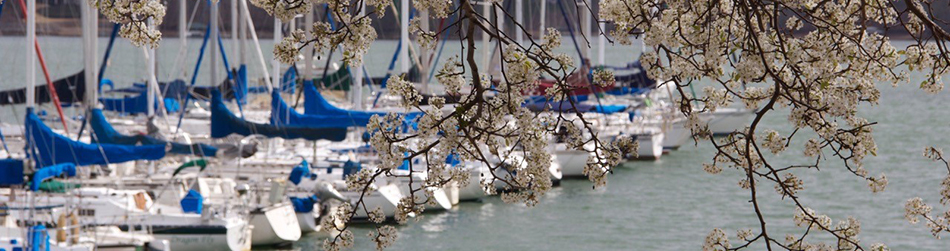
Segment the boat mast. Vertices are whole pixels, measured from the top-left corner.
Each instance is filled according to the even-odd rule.
[[[540,12],[540,18],[539,32],[540,36],[537,38],[543,38],[543,37],[545,33],[546,10],[547,0],[539,0],[541,1]]]
[[[230,14],[231,20],[230,24],[231,32],[230,37],[232,49],[232,58],[237,56],[240,52],[239,51],[239,20],[240,13],[238,0],[230,0]],[[232,69],[226,69],[229,71]],[[234,62],[234,60],[231,61]]]
[[[188,30],[187,11],[187,4],[188,0],[179,0],[179,7],[178,28],[179,36],[180,50],[184,51],[187,47]],[[182,69],[182,74],[183,79],[185,78],[188,70],[187,64],[182,63],[186,61],[182,59],[181,63]],[[182,105],[187,105],[186,103]]]
[[[486,68],[486,70],[488,66],[489,68],[491,51],[487,49],[490,48],[489,44],[490,36],[487,29],[483,29],[482,34],[482,67]],[[489,1],[483,1],[479,3],[482,4],[482,12],[483,12],[482,16],[489,20],[491,14],[490,12],[491,2]],[[489,27],[486,24],[485,27]]]
[[[238,22],[239,28],[237,35],[238,35],[238,50],[239,62],[240,66],[246,67],[247,61],[246,50],[246,42],[248,35],[248,27],[250,20],[240,18]],[[248,9],[246,4],[246,0],[237,0],[241,2],[238,8],[238,14],[243,16],[248,14]],[[264,70],[266,73],[266,66]],[[245,83],[246,86],[249,83]]]
[[[155,113],[156,92],[157,86],[156,71],[155,67],[156,67],[155,49],[150,47],[146,48],[147,52],[147,63],[148,85],[146,89],[147,101],[147,116],[152,117]],[[147,22],[147,24],[150,28],[154,25],[153,21],[150,17]]]
[[[401,0],[400,5],[400,12],[399,14],[401,19],[400,40],[402,45],[405,49],[399,50],[400,68],[400,73],[408,73],[410,68],[409,64],[410,60],[408,56],[408,49],[412,47],[409,42],[408,30],[409,20],[409,0]]]
[[[420,46],[421,52],[421,58],[420,73],[427,73],[429,70],[431,62],[431,58],[430,56],[432,52],[427,48]],[[430,31],[429,14],[427,9],[419,10],[420,14],[421,22],[420,28],[424,31]],[[429,94],[429,84],[428,78],[422,75],[421,81],[422,85],[422,94]]]
[[[584,8],[577,10],[581,12],[582,20],[579,31],[585,39],[584,40],[584,46],[582,49],[582,64],[587,64],[590,56],[590,43],[591,35],[590,37],[591,19],[591,14],[588,8],[586,1],[582,1]]]
[[[219,85],[217,77],[218,65],[217,66],[218,59],[217,55],[218,51],[218,43],[216,42],[219,36],[218,21],[219,11],[219,7],[217,1],[211,1],[211,10],[210,21],[211,39],[209,52],[210,62],[209,60],[210,85],[213,86]]]
[[[273,57],[272,62],[271,60],[272,66],[272,78],[271,82],[274,83],[276,88],[280,88],[281,78],[280,67],[281,69],[280,63],[277,57]],[[274,23],[273,38],[274,44],[279,44],[282,39],[282,23],[280,19],[274,17]]]
[[[305,81],[312,80],[313,74],[313,44],[309,42],[302,50],[304,58],[304,65],[305,67],[301,75]],[[304,25],[306,41],[309,41],[313,39],[312,35],[314,18],[313,9],[309,9],[304,15]]]
[[[524,25],[524,5],[523,0],[515,0],[516,10],[516,19],[517,25]],[[520,28],[516,28],[516,42],[519,46],[523,45],[523,39],[524,31]]]
[[[353,106],[354,110],[362,110],[363,104],[363,93],[363,85],[362,87],[364,73],[363,66],[358,66],[360,67],[355,67],[355,72],[353,78],[353,91],[352,98]],[[365,10],[366,6],[364,1],[359,1],[359,16],[365,15]]]
[[[35,104],[36,69],[36,60],[38,56],[34,48],[34,44],[36,40],[36,21],[35,17],[36,9],[36,0],[27,0],[27,13],[26,18],[27,20],[26,49],[28,53],[27,55],[26,80],[27,85],[26,90],[26,105],[27,109],[34,108]]]
[[[605,65],[605,55],[606,41],[606,37],[604,33],[606,32],[605,23],[605,22],[598,20],[599,32],[598,47],[599,65]]]
[[[98,27],[98,12],[97,8],[92,8],[89,4],[81,3],[81,10],[84,23],[83,22],[84,54],[84,63],[85,91],[85,98],[84,102],[88,108],[95,108],[97,103],[98,78],[96,68],[98,64],[97,59],[98,55],[97,51]]]

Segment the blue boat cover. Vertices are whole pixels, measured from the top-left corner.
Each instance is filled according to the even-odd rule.
[[[362,166],[360,162],[357,162],[349,160],[344,163],[343,168],[343,176],[344,178],[351,174],[354,174],[362,170]]]
[[[617,104],[619,105],[596,105],[593,110],[594,112],[606,114],[612,114],[616,113],[621,112],[627,109],[628,105],[621,105]]]
[[[31,156],[36,162],[38,166],[48,166],[63,163],[73,163],[80,166],[89,165],[104,165],[112,163],[118,163],[135,160],[158,160],[165,156],[165,145],[132,146],[109,144],[90,144],[73,140],[54,132],[42,122],[38,116],[33,113],[32,109],[28,109],[25,122],[27,134],[27,149]]]
[[[299,184],[303,178],[310,178],[315,179],[317,175],[311,172],[309,163],[304,159],[302,162],[293,168],[288,179],[295,185]]]
[[[525,107],[532,111],[537,112],[551,111],[552,112],[588,112],[593,110],[593,106],[575,102],[573,105],[568,101],[556,101],[552,102],[542,102],[526,103]]]
[[[365,127],[369,122],[370,118],[374,115],[384,116],[388,113],[382,112],[352,111],[339,108],[332,105],[322,96],[311,81],[305,81],[304,86],[304,105],[305,109],[304,114],[309,115],[334,116],[347,118],[346,122],[352,126]],[[415,112],[404,114],[406,122],[422,115],[421,113]],[[291,120],[290,125],[296,124]]]
[[[461,163],[456,154],[452,153],[454,154],[449,154],[446,158],[446,159],[445,163],[450,165],[450,166],[454,167]]]
[[[30,251],[50,251],[50,242],[48,233],[46,227],[40,224],[32,227],[29,235],[30,237],[31,243],[29,243]]]
[[[295,212],[302,213],[308,213],[313,211],[314,205],[319,202],[319,197],[318,199],[315,195],[311,195],[311,196],[303,198],[295,197],[290,197],[290,200],[294,208]]]
[[[248,87],[247,80],[247,70],[246,65],[242,64],[237,71],[237,81],[235,81],[235,89],[234,93],[236,101],[242,104],[246,104],[247,100]]]
[[[131,136],[119,134],[106,119],[101,109],[94,109],[90,111],[90,125],[92,129],[96,140],[100,143],[126,145],[170,145],[171,148],[168,153],[214,157],[218,149],[216,147],[205,144],[185,144],[174,142],[169,142],[146,135],[141,134]]]
[[[143,90],[143,91],[132,97],[116,98],[100,98],[99,100],[105,110],[133,114],[142,114],[147,113],[147,92]],[[179,104],[175,99],[167,97],[163,99],[165,108],[167,112],[171,113],[179,111]],[[153,105],[155,109],[160,109],[157,103]]]
[[[542,100],[530,100],[523,105],[530,110],[536,112],[542,112],[546,111],[557,112],[593,112],[607,114],[612,114],[624,111],[629,107],[626,105],[592,105],[576,102],[572,105],[569,101],[549,101],[541,99]]]
[[[211,137],[216,138],[222,138],[232,134],[237,134],[246,136],[257,134],[269,137],[279,137],[289,139],[298,139],[317,140],[324,139],[334,141],[341,141],[345,139],[346,135],[346,128],[318,128],[299,126],[278,126],[267,124],[253,123],[237,117],[226,107],[222,99],[220,92],[216,90],[212,92],[211,117]]]
[[[180,202],[182,209],[184,213],[192,213],[201,214],[203,207],[203,198],[201,194],[191,188],[186,195]]]
[[[303,126],[311,128],[345,128],[356,125],[348,116],[318,115],[309,115],[301,114],[285,103],[278,90],[272,90],[272,111],[270,121],[271,125],[279,126],[283,125],[298,126]]]
[[[59,164],[53,165],[41,168],[34,173],[31,182],[31,191],[38,191],[42,182],[47,179],[59,176],[64,174],[68,177],[72,177],[76,175],[76,166],[72,163],[63,163]]]
[[[0,185],[18,185],[23,184],[23,160],[9,158],[0,160]]]

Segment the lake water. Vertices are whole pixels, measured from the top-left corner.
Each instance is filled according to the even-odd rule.
[[[654,162],[629,162],[614,170],[607,188],[595,190],[587,180],[567,180],[553,190],[534,208],[502,203],[496,196],[480,202],[466,202],[449,211],[425,214],[419,221],[398,227],[399,238],[391,250],[698,250],[712,228],[724,228],[735,244],[736,229],[756,229],[758,225],[750,203],[748,191],[740,189],[737,183],[745,175],[735,170],[727,170],[717,176],[705,173],[700,164],[711,159],[713,150],[707,142],[683,147]],[[938,205],[939,183],[947,173],[941,166],[922,157],[922,148],[933,145],[950,149],[950,110],[945,107],[950,97],[947,91],[934,95],[926,94],[912,84],[896,87],[881,83],[882,98],[879,105],[865,108],[861,116],[879,122],[874,133],[879,148],[877,156],[866,159],[866,168],[873,174],[885,173],[890,181],[886,191],[872,195],[865,182],[846,171],[840,162],[830,158],[824,161],[821,171],[797,172],[805,183],[801,195],[805,204],[837,221],[852,215],[862,222],[860,238],[867,247],[874,243],[885,243],[894,250],[949,250],[950,241],[934,239],[924,225],[911,225],[904,218],[904,201],[919,196],[941,213],[946,208]],[[53,77],[58,78],[78,72],[82,65],[80,38],[40,37]],[[105,77],[114,80],[118,88],[143,79],[145,74],[143,53],[125,41],[119,40]],[[0,60],[6,63],[0,69],[0,90],[23,86],[25,47],[22,37],[0,37]],[[792,222],[793,205],[783,199],[769,187],[760,187],[763,210],[773,237],[782,239],[786,233],[802,233]],[[180,76],[183,68],[192,71],[201,39],[190,39],[185,66],[173,63],[179,51],[177,38],[165,38],[159,50],[160,81]],[[372,48],[366,59],[368,73],[375,76],[383,75],[394,50],[395,41],[378,41]],[[784,165],[806,162],[800,148],[809,135],[798,136],[789,150],[772,160],[773,164]],[[607,47],[607,64],[621,65],[638,56],[639,47]],[[774,128],[787,135],[786,114],[779,110],[763,121],[762,128]],[[356,250],[375,248],[366,235],[373,227],[366,225],[355,225]],[[306,251],[315,248],[323,241],[310,235],[293,246]],[[460,51],[458,43],[448,43],[443,59]],[[566,38],[559,51],[574,54],[573,44]],[[810,236],[808,242],[831,241],[827,235]],[[271,42],[263,42],[262,47],[265,58],[270,58]],[[200,84],[207,84],[206,62],[198,79]],[[251,77],[259,76],[256,61],[250,61]],[[20,118],[0,115],[0,122],[13,123]],[[106,38],[100,41],[100,53],[104,52]],[[9,108],[0,108],[0,114],[10,114]]]

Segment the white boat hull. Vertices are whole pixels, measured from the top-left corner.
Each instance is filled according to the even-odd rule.
[[[692,135],[689,129],[685,128],[685,124],[681,121],[671,125],[665,132],[662,144],[663,149],[668,150],[673,150],[677,149],[686,143],[690,139]]]
[[[288,203],[281,203],[270,207],[263,208],[258,212],[252,212],[251,221],[253,227],[252,242],[253,245],[273,245],[293,242],[299,240],[301,236],[301,229],[292,205]]]
[[[235,223],[227,227],[201,228],[177,228],[161,229],[152,234],[157,239],[169,240],[171,250],[180,251],[201,251],[224,250],[250,250],[251,246],[251,230],[243,223]]]
[[[573,178],[584,177],[583,171],[587,163],[589,153],[585,151],[573,150],[557,150],[555,160],[559,167],[563,178]]]
[[[647,160],[658,160],[662,155],[663,151],[663,147],[662,143],[665,135],[662,133],[653,133],[647,134],[636,135],[636,140],[638,143],[638,148],[637,155],[636,159]]]
[[[489,179],[486,176],[490,175],[489,170],[486,168],[483,170],[476,168],[472,168],[468,181],[468,184],[465,186],[458,186],[458,199],[461,201],[472,201],[481,199],[488,196],[487,195],[481,184],[483,179]]]
[[[299,226],[302,233],[309,233],[316,232],[320,230],[319,222],[316,221],[320,214],[316,213],[318,205],[314,205],[314,212],[297,212],[296,215]]]
[[[726,108],[724,109],[720,109],[712,113],[704,113],[704,115],[712,117],[708,121],[708,127],[710,132],[715,136],[719,136],[729,134],[741,129],[748,125],[750,118],[753,114],[753,111],[742,109],[732,109]]]

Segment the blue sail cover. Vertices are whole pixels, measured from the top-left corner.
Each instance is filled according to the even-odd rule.
[[[203,210],[203,199],[202,195],[198,192],[192,189],[188,191],[184,198],[180,202],[180,204],[184,213],[190,213],[201,214]]]
[[[11,185],[18,185],[23,184],[23,160],[9,158],[0,160],[0,185],[8,186]]]
[[[41,225],[36,225],[31,228],[29,236],[30,239],[29,248],[30,251],[49,251],[50,241],[49,235],[47,230],[45,226],[40,224]]]
[[[25,124],[27,134],[27,149],[31,156],[36,162],[38,166],[48,166],[63,163],[73,163],[80,166],[89,165],[104,165],[112,163],[118,163],[135,160],[156,160],[165,157],[165,145],[132,146],[109,144],[90,144],[72,140],[54,132],[42,122],[38,116],[33,113],[32,109],[28,109]]]
[[[345,118],[343,122],[350,126],[365,127],[369,122],[370,118],[374,115],[385,116],[387,112],[377,112],[355,111],[347,110],[336,107],[329,103],[319,92],[311,81],[304,82],[304,104],[306,116],[316,115],[323,116],[329,116],[341,118]],[[410,113],[404,113],[405,120],[409,121],[423,114],[415,111]],[[292,125],[298,124],[293,117],[283,121],[287,121]],[[312,124],[312,122],[307,119],[303,119],[302,123]],[[277,114],[280,116],[285,116],[287,112]],[[301,119],[302,115],[295,119]]]
[[[270,121],[271,125],[281,125],[302,126],[316,128],[344,128],[354,126],[364,126],[369,122],[357,121],[346,115],[327,115],[301,114],[285,103],[277,90],[272,91],[272,111]]]
[[[96,141],[100,143],[124,145],[168,145],[172,146],[168,153],[179,154],[213,157],[217,152],[218,148],[204,144],[185,144],[174,142],[170,142],[145,135],[135,135],[131,136],[119,134],[106,119],[101,109],[94,109],[90,111],[90,125],[94,133]]]
[[[42,182],[47,179],[56,177],[64,174],[68,177],[76,176],[77,171],[75,165],[71,163],[63,163],[55,165],[48,166],[41,168],[34,173],[31,182],[31,191],[38,191]]]
[[[314,195],[310,195],[312,196],[302,198],[298,197],[290,197],[290,200],[294,208],[295,212],[300,213],[307,213],[312,212],[314,208],[314,204],[319,203],[319,198]]]
[[[526,101],[523,106],[534,112],[544,112],[548,111],[553,112],[592,112],[606,114],[612,114],[625,111],[629,106],[621,104],[607,105],[592,105],[584,103],[581,103],[581,101],[575,100],[573,105],[568,100],[560,101],[551,101],[543,97],[541,98],[531,98]]]
[[[302,180],[304,178],[316,179],[317,175],[311,172],[310,168],[310,164],[304,159],[302,162],[293,168],[288,179],[294,184],[298,185]]]
[[[114,98],[100,98],[99,101],[103,104],[103,109],[117,112],[133,114],[142,114],[147,112],[147,92],[143,90],[144,91],[138,93],[138,95],[132,97]],[[179,111],[179,104],[175,99],[169,98],[164,98],[163,100],[166,111],[170,113]],[[160,108],[157,103],[153,105],[156,110]]]
[[[277,137],[289,139],[298,139],[317,140],[324,139],[334,141],[341,141],[345,139],[346,135],[346,128],[319,128],[299,126],[278,126],[267,124],[253,123],[237,117],[225,106],[220,92],[216,90],[212,92],[211,117],[211,137],[216,138],[221,138],[233,134],[237,134],[246,136],[257,134],[269,137]]]
[[[246,65],[242,64],[239,68],[236,73],[237,73],[235,84],[235,90],[234,94],[236,100],[242,104],[246,104],[247,102],[248,86],[247,81],[247,70]]]

